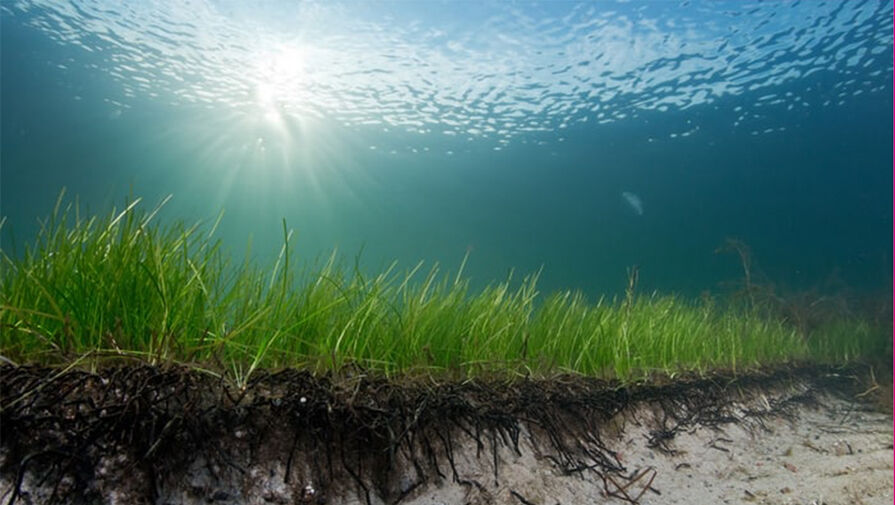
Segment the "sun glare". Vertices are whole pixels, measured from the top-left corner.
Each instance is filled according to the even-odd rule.
[[[208,132],[208,142],[202,153],[205,163],[221,171],[220,195],[222,200],[240,185],[250,184],[274,192],[290,188],[326,201],[324,187],[350,187],[343,183],[350,175],[352,184],[357,185],[366,175],[351,170],[355,167],[352,159],[345,155],[345,134],[334,135],[329,121],[317,111],[317,102],[311,99],[313,88],[324,76],[315,72],[314,62],[321,60],[319,50],[302,43],[269,43],[257,44],[251,52],[239,96],[240,107],[224,117],[217,111],[212,115],[220,122],[210,129],[208,121],[196,121],[197,131]]]
[[[280,119],[284,108],[294,105],[305,76],[305,49],[300,46],[282,46],[259,57],[258,63],[256,88],[255,90],[257,103],[264,117],[272,122]]]

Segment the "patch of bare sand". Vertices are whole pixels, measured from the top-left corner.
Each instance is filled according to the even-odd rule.
[[[793,419],[768,418],[759,425],[730,424],[718,429],[697,426],[676,436],[667,446],[671,454],[647,447],[651,422],[626,422],[621,434],[605,441],[614,448],[629,471],[642,477],[623,490],[624,481],[607,481],[591,470],[576,476],[562,476],[554,469],[549,460],[541,457],[526,435],[520,441],[521,454],[502,454],[498,478],[495,482],[491,461],[476,455],[475,447],[465,447],[457,453],[457,466],[461,479],[478,482],[480,486],[459,484],[446,480],[440,485],[423,489],[401,502],[413,505],[456,504],[527,504],[544,505],[600,503],[625,503],[626,498],[637,499],[641,505],[662,504],[822,504],[887,505],[893,503],[893,442],[892,417],[837,398],[826,396],[820,398],[820,407],[800,407]]]

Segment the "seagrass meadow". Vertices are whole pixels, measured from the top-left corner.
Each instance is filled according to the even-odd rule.
[[[793,419],[806,406],[872,401],[891,388],[889,320],[871,317],[872,312],[834,310],[814,298],[805,309],[754,284],[744,243],[727,244],[741,256],[746,279],[737,293],[697,298],[637,291],[638,270],[631,267],[624,296],[591,300],[576,291],[538,292],[538,272],[475,289],[463,269],[444,273],[435,265],[391,266],[373,276],[333,254],[316,262],[303,262],[294,254],[292,232],[282,221],[282,246],[270,268],[259,267],[250,256],[236,257],[214,235],[225,214],[210,223],[165,222],[159,217],[168,199],[146,208],[137,197],[101,216],[86,213],[62,191],[34,240],[19,251],[2,251],[0,305],[0,492],[9,503],[415,503],[429,499],[475,503],[532,503],[530,496],[560,496],[643,504],[665,484],[656,465],[627,462],[615,439],[635,430],[649,451],[675,457],[677,436],[705,428],[715,433],[734,425],[753,434],[774,419]],[[549,479],[587,474],[578,490]]]
[[[0,8],[0,505],[518,505],[760,503],[892,504],[892,278],[893,0],[783,2],[612,0],[501,1],[207,0],[14,0]]]
[[[652,376],[719,371],[737,372],[792,363],[843,364],[885,355],[891,345],[884,325],[842,313],[806,330],[774,310],[770,303],[749,295],[732,301],[705,296],[697,301],[669,294],[636,292],[636,270],[631,270],[628,289],[621,298],[590,300],[574,290],[540,294],[535,273],[505,280],[474,291],[462,272],[441,272],[437,265],[391,266],[377,275],[365,275],[333,254],[323,261],[301,263],[291,250],[292,233],[284,220],[282,248],[271,269],[258,268],[249,257],[237,259],[213,237],[218,221],[206,225],[154,220],[162,205],[145,209],[138,197],[104,216],[86,215],[62,193],[35,240],[17,255],[4,250],[0,302],[0,353],[6,362],[89,368],[115,363],[178,364],[217,374],[244,386],[257,370],[295,368],[321,374],[352,366],[393,377],[424,374],[437,378],[465,378],[481,376],[534,377],[568,374],[630,381]]]
[[[627,460],[616,439],[634,431],[646,451],[675,458],[677,436],[701,430],[745,429],[752,436],[774,419],[796,419],[799,409],[829,403],[850,410],[891,390],[887,320],[854,311],[806,310],[755,285],[743,243],[727,244],[741,255],[746,279],[737,295],[695,298],[637,291],[638,271],[632,267],[623,297],[593,300],[576,291],[538,292],[538,272],[473,289],[463,270],[443,272],[436,266],[393,264],[377,275],[364,274],[356,261],[345,264],[335,253],[320,262],[303,262],[294,254],[291,229],[282,221],[282,246],[270,268],[259,267],[248,254],[238,260],[214,237],[224,213],[211,223],[164,222],[159,216],[167,200],[147,208],[138,197],[101,216],[86,213],[62,191],[34,240],[21,251],[2,251],[0,311],[0,494],[11,503],[421,503],[432,499],[468,503],[533,503],[531,496],[645,503],[662,488],[669,471]],[[580,484],[550,479],[586,474]]]

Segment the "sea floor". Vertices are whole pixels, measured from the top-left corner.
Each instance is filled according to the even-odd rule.
[[[759,430],[738,423],[712,428],[697,426],[677,434],[665,452],[647,446],[651,431],[647,427],[628,424],[623,434],[611,441],[624,465],[639,477],[633,482],[622,480],[605,482],[601,476],[586,472],[578,476],[565,476],[558,473],[548,461],[534,457],[532,450],[522,450],[522,456],[504,459],[498,484],[477,489],[450,483],[423,491],[405,503],[416,505],[461,503],[526,504],[544,505],[597,503],[682,504],[714,504],[887,505],[893,503],[893,436],[891,416],[865,409],[841,398],[825,396],[814,406],[800,406],[792,417],[767,419]],[[467,447],[463,476],[467,480],[489,481],[490,465],[477,464],[471,447]]]
[[[893,501],[893,437],[891,413],[868,401],[849,370],[817,367],[648,382],[633,386],[573,376],[536,380],[435,382],[421,378],[397,381],[350,370],[338,376],[318,377],[298,370],[262,375],[244,388],[190,369],[129,366],[90,372],[28,367],[0,367],[0,503],[142,504],[498,504],[545,505],[599,503],[677,504],[753,503],[764,504],[887,504]]]

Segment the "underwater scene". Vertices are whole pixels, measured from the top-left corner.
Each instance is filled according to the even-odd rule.
[[[810,401],[848,410],[855,397],[891,414],[893,231],[893,4],[891,0],[346,1],[286,0],[10,0],[0,3],[0,386],[0,500],[6,503],[424,503],[576,503],[575,497],[633,503],[769,502],[754,488],[728,495],[692,496],[662,480],[698,463],[633,463],[603,437],[609,423],[648,404],[657,413],[636,438],[670,458],[675,434],[732,423],[757,427]],[[520,432],[543,442],[552,473],[586,475],[597,483],[583,491],[556,484],[544,495],[516,472],[498,486],[498,462],[522,456]],[[819,489],[784,465],[787,480],[767,488]],[[662,484],[689,497],[680,502],[662,502]],[[891,503],[891,463],[879,492]],[[891,460],[891,433],[874,442]],[[860,503],[845,492],[832,503]],[[280,456],[257,460],[257,447]],[[832,390],[850,398],[826,401]]]
[[[4,2],[2,16],[2,246],[7,257],[21,259],[61,197],[63,206],[75,203],[81,216],[107,216],[140,198],[136,211],[154,215],[152,223],[202,225],[204,242],[220,241],[218,253],[235,265],[250,262],[271,277],[282,259],[285,227],[294,270],[335,260],[341,270],[374,279],[388,271],[390,288],[419,286],[436,267],[446,279],[460,272],[471,293],[508,281],[512,290],[528,275],[537,275],[535,306],[552,293],[570,291],[592,303],[625,295],[627,289],[693,299],[748,293],[812,315],[812,307],[890,319],[892,275],[892,2],[883,2],[262,2],[132,2]],[[96,331],[108,331],[121,316],[108,307]]]
[[[640,288],[696,295],[742,276],[736,256],[715,254],[729,237],[745,242],[769,279],[798,291],[835,280],[862,292],[892,288],[892,6],[890,2],[388,2],[135,2],[126,8],[104,2],[4,1],[2,21],[2,210],[7,219],[2,239],[28,242],[64,187],[91,211],[103,213],[132,193],[151,207],[170,194],[164,217],[212,221],[225,209],[217,234],[239,256],[250,239],[259,261],[271,261],[280,249],[282,218],[295,233],[295,250],[302,259],[326,255],[336,248],[374,273],[396,260],[405,268],[422,260],[456,268],[468,252],[467,274],[480,285],[505,278],[510,269],[525,273],[541,269],[541,290],[579,289],[592,296],[623,291],[628,267],[640,267]]]

